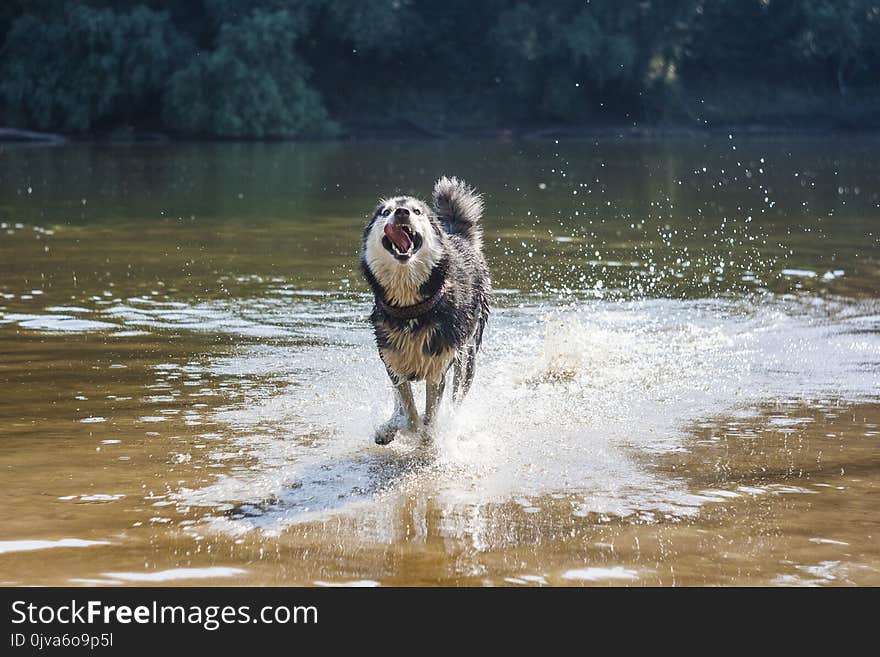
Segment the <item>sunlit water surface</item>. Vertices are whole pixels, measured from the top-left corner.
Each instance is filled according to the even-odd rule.
[[[627,585],[712,584],[880,584],[880,444],[880,242],[880,163],[875,138],[745,140],[733,135],[705,142],[423,143],[1,147],[0,160],[0,460],[6,502],[0,510],[0,582],[6,584]],[[462,174],[487,194],[486,243],[497,294],[473,392],[459,411],[443,413],[433,438],[408,437],[379,448],[370,435],[391,410],[390,390],[366,321],[371,302],[356,270],[361,228],[378,195],[400,190],[425,196],[439,173]]]

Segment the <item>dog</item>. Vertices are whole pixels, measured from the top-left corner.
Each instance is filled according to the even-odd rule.
[[[415,432],[430,428],[435,420],[443,397],[448,369],[454,368],[453,400],[457,405],[464,399],[474,379],[476,360],[490,312],[491,279],[483,253],[481,220],[484,208],[483,197],[464,181],[443,176],[435,183],[432,207],[412,196],[396,196],[379,202],[364,231],[361,264],[362,272],[374,295],[374,305],[370,317],[378,350],[394,388],[395,409],[391,418],[376,430],[376,444],[389,444],[400,432]],[[425,417],[419,418],[410,382],[426,381]]]

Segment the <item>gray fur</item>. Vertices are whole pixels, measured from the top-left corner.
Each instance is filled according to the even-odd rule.
[[[474,376],[476,359],[489,313],[491,282],[482,250],[482,231],[479,223],[483,212],[483,200],[470,186],[456,178],[441,177],[435,184],[432,209],[414,197],[399,196],[380,203],[364,232],[364,247],[361,262],[362,272],[373,291],[376,302],[370,317],[380,354],[395,388],[395,412],[391,419],[378,429],[376,443],[387,444],[401,431],[413,431],[430,426],[435,419],[443,396],[447,371],[454,366],[453,400],[459,403],[468,391]],[[426,380],[426,406],[423,426],[415,409],[410,381]],[[388,238],[400,243],[399,232],[404,226],[412,240],[404,239],[400,248]],[[419,316],[412,318],[401,309],[420,307]],[[412,242],[412,249],[402,254],[408,242]]]
[[[474,189],[456,177],[449,177],[443,176],[436,182],[433,192],[433,202],[436,214],[447,225],[449,232],[459,234],[473,241],[481,247],[482,243],[482,230],[479,222],[484,210],[484,203],[481,195],[476,193]]]

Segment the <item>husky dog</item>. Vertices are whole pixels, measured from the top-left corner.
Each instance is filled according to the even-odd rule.
[[[374,305],[371,317],[378,349],[395,389],[395,410],[393,416],[376,431],[375,442],[388,445],[400,431],[414,431],[430,426],[436,415],[444,393],[447,370],[454,367],[453,399],[457,404],[464,398],[474,377],[476,356],[488,318],[491,287],[489,272],[482,252],[482,231],[479,224],[483,211],[483,199],[467,184],[455,178],[440,177],[433,189],[433,207],[411,196],[397,196],[380,202],[365,229],[361,262],[362,272],[374,294]],[[418,417],[410,382],[426,380],[425,418]]]

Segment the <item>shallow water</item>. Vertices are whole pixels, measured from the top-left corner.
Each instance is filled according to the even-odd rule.
[[[742,140],[734,136],[707,141],[625,142],[273,144],[23,147],[0,148],[0,464],[7,503],[0,507],[0,581],[4,584],[606,585],[771,584],[791,585],[880,584],[880,444],[880,242],[880,163],[876,138]],[[400,190],[425,195],[440,172],[460,174],[487,194],[486,247],[498,292],[473,392],[457,414],[445,413],[431,441],[412,437],[378,448],[370,435],[391,408],[390,392],[365,320],[371,303],[356,269],[361,228],[378,195]]]

